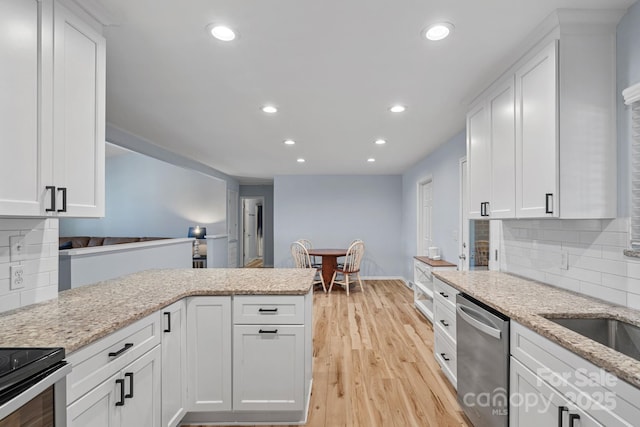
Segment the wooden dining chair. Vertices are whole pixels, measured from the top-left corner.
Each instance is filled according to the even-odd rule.
[[[363,293],[364,291],[362,281],[359,274],[361,261],[363,257],[365,246],[361,240],[357,240],[352,243],[348,249],[345,258],[344,264],[336,269],[333,274],[329,290],[330,293],[334,284],[338,284],[344,286],[349,297],[349,280],[350,275],[355,275]],[[343,281],[337,280],[339,274],[343,276]]]
[[[299,241],[297,241],[292,243],[290,248],[292,257],[296,268],[314,268],[316,272],[312,285],[321,284],[325,293],[327,293],[327,289],[322,275],[322,269],[317,267],[313,266],[307,250],[303,244]]]
[[[311,241],[305,239],[296,240],[301,243],[306,249],[308,251],[313,248]],[[316,256],[310,256],[311,265],[317,268],[321,268],[322,264],[316,259]]]

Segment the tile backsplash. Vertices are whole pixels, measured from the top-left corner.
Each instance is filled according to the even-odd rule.
[[[0,218],[0,312],[51,299],[57,298],[58,286],[58,219],[36,218],[32,219],[18,218]],[[10,248],[10,236],[24,236],[24,259],[20,261],[11,261]],[[24,287],[12,291],[10,283],[10,267],[16,265],[23,265]]]
[[[611,220],[557,220],[553,219],[533,220],[502,220],[502,229],[500,269],[504,271],[636,309],[640,309],[640,259],[625,257],[622,252],[629,246],[629,218],[619,218]]]

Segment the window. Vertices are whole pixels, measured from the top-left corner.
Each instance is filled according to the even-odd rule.
[[[623,91],[623,95],[626,105],[631,105],[631,202],[631,244],[634,249],[640,248],[640,83],[639,83]]]

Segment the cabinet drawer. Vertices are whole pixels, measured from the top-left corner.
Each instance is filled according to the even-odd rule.
[[[233,300],[233,324],[304,324],[304,295],[292,296],[236,296]]]
[[[438,300],[434,307],[434,324],[441,326],[443,331],[448,334],[452,341],[457,342],[456,331],[456,316],[454,311],[449,308],[449,304],[444,304]]]
[[[435,301],[441,302],[455,312],[455,296],[459,293],[456,289],[440,280],[434,277],[434,293]]]
[[[67,359],[73,366],[72,372],[67,376],[67,405],[71,403],[116,373],[128,364],[160,343],[160,312],[157,312],[70,354]]]
[[[441,366],[443,371],[456,388],[457,383],[457,356],[455,343],[453,343],[443,330],[437,323],[434,327],[434,348],[435,358]]]

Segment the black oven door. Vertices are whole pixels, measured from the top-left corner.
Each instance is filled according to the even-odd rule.
[[[71,370],[71,366],[64,361],[20,383],[4,394],[0,406],[0,427],[16,427],[20,426],[47,427],[55,426],[60,427],[66,426],[66,376]]]

